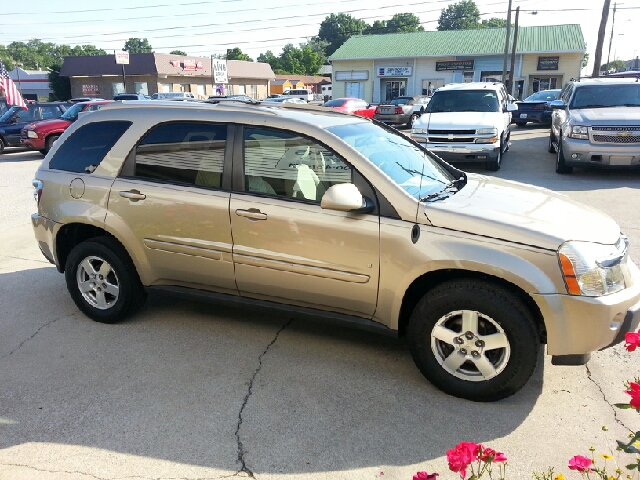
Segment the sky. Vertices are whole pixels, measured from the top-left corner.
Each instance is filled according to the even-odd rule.
[[[43,41],[74,46],[90,44],[110,52],[121,49],[129,37],[147,38],[156,53],[167,53],[178,48],[190,55],[207,57],[213,54],[224,54],[227,48],[238,47],[254,59],[269,49],[277,56],[288,42],[297,45],[317,35],[321,21],[332,13],[347,13],[370,24],[377,20],[389,19],[396,13],[412,12],[419,17],[425,30],[435,30],[442,9],[454,2],[450,0],[393,0],[389,3],[370,0],[338,0],[320,1],[301,0],[297,3],[283,0],[111,0],[100,10],[95,3],[84,0],[25,0],[15,1],[3,0],[0,21],[0,45],[37,38]],[[513,0],[513,8],[520,6],[520,25],[525,26],[577,23],[581,25],[588,51],[593,59],[604,0]],[[610,59],[630,60],[640,55],[640,1],[626,0],[617,4],[610,55],[608,51],[612,29],[613,11],[609,16],[603,52],[603,63]],[[506,18],[508,0],[475,0],[484,19],[495,17]]]

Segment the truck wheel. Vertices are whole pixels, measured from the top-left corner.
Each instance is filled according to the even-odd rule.
[[[526,126],[527,122],[525,121],[516,121],[515,124],[520,127]]]
[[[500,169],[501,165],[502,157],[504,149],[503,141],[501,139],[500,147],[498,151],[497,157],[494,159],[486,162],[485,165],[486,170],[491,171],[497,171]]]
[[[410,129],[419,117],[420,119],[420,114],[418,113],[413,113],[410,118],[409,123],[408,121],[407,125]]]
[[[550,129],[548,148],[549,153],[556,153],[556,147],[555,145],[556,139],[553,133],[553,129]]]
[[[424,376],[435,386],[445,392],[454,396],[480,402],[496,401],[513,395],[525,385],[535,370],[540,342],[531,313],[519,299],[508,291],[492,283],[474,280],[456,280],[441,284],[429,291],[416,306],[411,316],[408,329],[408,341],[414,361]]]
[[[124,248],[113,238],[104,236],[91,239],[79,244],[70,252],[65,265],[65,277],[69,293],[80,310],[91,319],[103,323],[115,323],[129,316],[143,304],[146,297],[146,293],[140,281],[133,263]]]
[[[566,165],[565,158],[562,149],[562,144],[561,137],[558,137],[556,151],[557,152],[556,159],[556,173],[561,174],[567,174],[572,173],[573,167]]]
[[[60,136],[58,135],[51,135],[46,139],[44,152],[45,154],[49,152],[53,146]]]

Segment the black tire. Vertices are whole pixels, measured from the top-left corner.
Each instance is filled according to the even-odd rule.
[[[5,146],[6,146],[3,139],[1,137],[0,140],[0,154],[4,153]]]
[[[144,302],[146,298],[146,293],[141,283],[134,265],[128,254],[119,242],[112,238],[104,236],[91,239],[81,243],[72,249],[67,259],[65,267],[65,277],[69,293],[80,310],[91,319],[103,323],[115,323],[134,313]],[[81,282],[87,286],[88,290],[83,293],[80,288]],[[90,267],[94,278],[90,278],[89,269]],[[104,274],[104,278],[99,275]]]
[[[46,138],[44,153],[46,153],[45,154],[49,152],[53,146],[53,144],[57,141],[60,136],[61,135],[52,135]]]
[[[421,116],[419,113],[413,113],[410,118],[407,124],[407,125],[410,129],[412,127],[414,122]]]
[[[522,388],[533,374],[536,366],[540,342],[531,312],[526,307],[517,297],[502,287],[488,282],[473,280],[455,280],[438,285],[426,294],[414,309],[408,326],[408,341],[414,361],[422,373],[434,386],[453,396],[479,402],[495,401],[511,396]],[[499,340],[499,348],[485,349],[488,339]],[[468,324],[463,328],[462,312],[466,315]],[[475,314],[475,331],[472,336],[464,336],[473,330]],[[436,336],[447,338],[452,342],[440,340]],[[478,366],[485,370],[484,376]]]
[[[555,145],[556,139],[553,133],[553,129],[550,129],[549,139],[548,146],[548,152],[551,153],[556,153],[556,149]]]
[[[485,169],[489,171],[497,171],[501,168],[502,156],[504,152],[504,142],[501,140],[500,146],[497,157],[494,159],[490,160],[485,163]]]
[[[556,151],[556,173],[561,174],[569,174],[573,172],[573,167],[566,165],[565,159],[562,148],[562,144],[561,137],[558,137]]]
[[[526,121],[522,122],[524,121],[516,121],[515,124],[520,127],[526,126],[527,122]]]

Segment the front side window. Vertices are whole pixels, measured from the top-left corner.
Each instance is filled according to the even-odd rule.
[[[102,121],[84,125],[71,134],[58,149],[49,163],[49,168],[79,173],[92,173],[119,139],[130,126],[132,122],[126,121]]]
[[[215,188],[220,188],[222,184],[222,177],[227,128],[226,124],[220,124],[193,122],[171,122],[156,126],[147,134],[136,148],[135,153],[135,176],[147,179]]]
[[[325,191],[334,184],[352,182],[352,167],[328,149],[315,141],[293,133],[269,129],[255,128],[244,128],[244,167],[245,191],[311,201],[319,203]]]
[[[82,111],[85,106],[84,104],[80,103],[76,103],[71,107],[65,111],[65,113],[59,118],[61,118],[68,121],[74,121],[78,118],[78,113]]]

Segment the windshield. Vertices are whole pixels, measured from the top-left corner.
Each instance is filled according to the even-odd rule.
[[[467,111],[476,112],[495,112],[499,111],[499,103],[496,92],[492,90],[453,90],[449,91],[436,91],[428,104],[428,111],[432,113],[447,112],[463,112]]]
[[[572,102],[571,108],[577,109],[586,108],[597,108],[635,106],[640,106],[640,84],[635,83],[631,84],[597,85],[582,86],[576,89]]]
[[[411,98],[406,98],[400,97],[394,99],[389,103],[392,105],[403,105],[409,103],[409,100],[410,102]]]
[[[82,111],[84,105],[77,103],[79,104],[75,104],[67,110],[66,111],[60,118],[70,121],[74,121],[77,119],[78,113]]]
[[[323,104],[325,105],[322,106],[329,107],[339,107],[344,105],[347,101],[342,99],[337,99],[333,100],[330,100]]]
[[[541,91],[533,94],[525,99],[525,101],[552,101],[558,99],[561,90],[544,90],[546,91]]]
[[[1,122],[5,123],[9,121],[16,111],[17,111],[22,108],[20,107],[16,106],[12,107],[3,114],[0,118],[0,122]]]
[[[456,179],[451,174],[430,157],[428,153],[412,143],[400,133],[390,128],[384,128],[375,124],[363,122],[332,127],[326,129],[347,143],[368,159],[415,199],[421,199],[433,193],[439,192]]]

